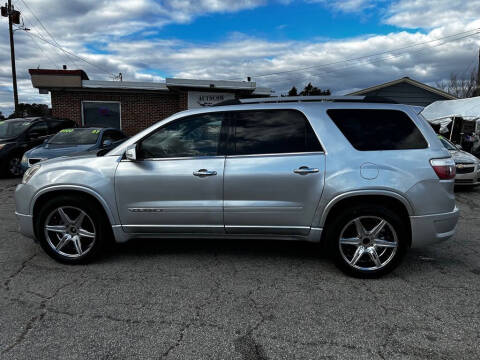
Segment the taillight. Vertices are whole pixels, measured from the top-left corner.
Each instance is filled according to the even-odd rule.
[[[456,172],[456,168],[454,160],[451,158],[442,158],[440,159],[431,159],[430,162],[431,165],[440,180],[449,180],[455,178]]]

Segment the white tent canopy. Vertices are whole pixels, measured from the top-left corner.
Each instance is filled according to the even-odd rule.
[[[437,101],[425,107],[421,113],[425,118],[428,121],[433,124],[440,124],[442,133],[454,118],[462,118],[468,121],[476,121],[480,119],[480,96],[471,98],[456,100]]]
[[[466,99],[455,100],[437,101],[425,107],[421,114],[430,122],[435,123],[439,123],[439,120],[446,119],[450,119],[456,117],[460,117],[466,120],[470,120],[474,121],[480,118],[480,96]]]

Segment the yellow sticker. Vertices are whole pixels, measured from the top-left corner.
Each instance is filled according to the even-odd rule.
[[[69,133],[73,132],[73,129],[64,129],[59,132],[63,133]]]
[[[92,134],[99,134],[100,132],[100,130],[92,130]]]

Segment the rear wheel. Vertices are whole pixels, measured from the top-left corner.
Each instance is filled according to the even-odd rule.
[[[400,262],[406,252],[409,236],[405,222],[400,216],[381,205],[372,205],[370,206],[358,206],[342,211],[335,219],[332,224],[327,224],[327,238],[331,252],[338,267],[348,274],[358,277],[379,277],[393,270]]]
[[[7,169],[8,175],[14,177],[18,177],[22,175],[23,171],[21,165],[21,156],[17,154],[13,154],[8,160],[7,163]]]
[[[58,261],[72,264],[88,262],[100,253],[110,234],[108,230],[108,224],[103,213],[96,204],[91,203],[86,199],[70,196],[61,196],[47,202],[40,211],[36,223],[36,230],[40,243],[43,248],[50,256]]]

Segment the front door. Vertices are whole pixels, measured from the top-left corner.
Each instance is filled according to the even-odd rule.
[[[324,184],[325,156],[321,146],[310,124],[301,112],[290,110],[257,110],[253,111],[242,111],[235,114],[231,144],[225,165],[224,196],[224,215],[226,232],[234,234],[274,234],[305,235],[309,233],[314,214],[322,193]]]
[[[122,160],[117,169],[115,177],[115,189],[120,218],[124,231],[132,233],[224,233],[223,216],[223,181],[225,157],[221,147],[225,132],[224,115],[220,113],[207,113],[173,121],[158,129],[137,144],[137,161]]]

